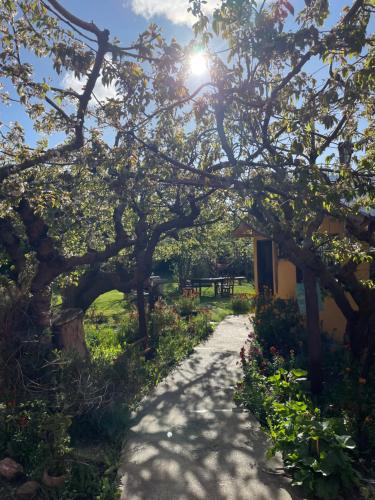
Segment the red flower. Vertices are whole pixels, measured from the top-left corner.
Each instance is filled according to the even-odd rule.
[[[241,361],[244,361],[245,359],[245,349],[243,346],[240,351],[240,355]]]
[[[19,422],[20,427],[24,428],[28,425],[29,421],[29,418],[26,416],[21,416],[19,419],[18,424]]]
[[[276,355],[278,351],[276,347],[275,346],[271,346],[270,349],[271,354],[275,355],[275,353]]]

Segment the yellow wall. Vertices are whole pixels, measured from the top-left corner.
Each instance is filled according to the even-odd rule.
[[[285,259],[279,259],[277,265],[278,286],[277,291],[277,297],[284,299],[291,299],[295,298],[296,290],[296,268],[294,264],[289,261]]]
[[[322,330],[331,334],[334,339],[338,341],[342,341],[345,332],[346,324],[346,320],[344,316],[332,297],[325,297],[323,305],[323,309],[320,313],[320,317]]]
[[[274,278],[274,286],[275,294],[278,298],[285,299],[294,299],[296,295],[296,269],[295,265],[286,259],[277,257],[277,245],[273,242]],[[346,320],[341,311],[331,297],[328,296],[324,298],[322,311],[320,313],[321,326],[324,331],[331,334],[337,340],[342,340],[345,332],[346,324]],[[258,281],[256,241],[264,238],[260,236],[254,236],[254,278],[256,291],[259,292]],[[369,264],[365,263],[358,266],[357,276],[361,279],[369,279]],[[325,228],[321,228],[330,232],[340,231],[340,224],[333,219],[325,222]],[[346,294],[354,307],[357,307],[350,294]]]

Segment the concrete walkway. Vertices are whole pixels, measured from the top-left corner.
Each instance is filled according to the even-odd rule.
[[[122,500],[284,500],[297,498],[284,476],[268,473],[265,469],[280,467],[280,463],[275,458],[271,464],[264,457],[268,442],[256,421],[248,414],[238,410],[233,402],[234,385],[241,375],[241,368],[239,364],[239,352],[249,334],[250,322],[243,316],[231,316],[221,322],[210,339],[196,348],[194,353],[167,377],[146,400],[134,419],[128,440],[123,451],[121,468]]]

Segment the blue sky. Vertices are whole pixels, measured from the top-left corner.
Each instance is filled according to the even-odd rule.
[[[74,13],[87,20],[92,20],[102,28],[107,27],[113,36],[115,35],[127,44],[135,39],[138,33],[146,28],[151,21],[162,27],[164,35],[168,38],[175,37],[181,43],[189,41],[191,34],[189,27],[191,16],[186,12],[189,4],[188,0],[79,0],[61,0],[62,4]],[[330,0],[331,18],[333,22],[338,19],[343,7],[351,4],[353,0]],[[296,12],[300,11],[304,6],[304,0],[291,0]],[[216,0],[207,0],[206,10],[211,11],[216,4]]]
[[[60,0],[62,5],[79,17],[88,21],[93,21],[102,29],[106,28],[110,30],[111,36],[119,38],[123,44],[129,45],[136,39],[138,34],[147,28],[151,21],[161,27],[163,35],[168,40],[174,37],[182,44],[188,43],[193,37],[191,27],[191,15],[187,13],[188,0],[79,0]],[[71,75],[51,75],[51,67],[48,60],[33,59],[36,74],[39,78],[52,76],[54,84],[69,86],[77,85]],[[36,137],[26,116],[18,107],[14,105],[0,110],[2,121],[17,120],[25,127],[27,140],[33,143]],[[331,14],[330,19],[331,23],[337,22],[340,17],[343,7],[351,4],[353,0],[330,0],[330,6]],[[297,14],[304,7],[304,0],[290,0]],[[206,7],[210,13],[216,4],[216,0],[209,0]],[[96,95],[110,93],[111,89],[102,88],[96,90]],[[321,62],[312,62],[312,70],[318,70],[322,66]],[[289,17],[288,24],[293,22],[293,18]],[[316,76],[325,75],[324,71]],[[54,143],[58,137],[54,137]]]

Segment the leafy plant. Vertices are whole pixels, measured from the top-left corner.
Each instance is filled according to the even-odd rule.
[[[71,421],[69,417],[59,412],[51,411],[44,400],[34,400],[15,405],[11,404],[0,406],[0,456],[9,456],[22,464],[26,472],[36,479],[40,479],[45,469],[54,470],[58,473],[62,473],[64,459],[70,451],[70,440],[68,431]]]
[[[232,308],[234,313],[237,314],[244,314],[248,312],[252,309],[252,302],[253,296],[252,296],[248,294],[237,294],[233,296],[232,301]]]
[[[195,317],[182,318],[178,315],[175,308],[162,301],[158,301],[152,314],[150,321],[152,334],[151,343],[155,350],[155,355],[154,359],[146,364],[145,368],[149,374],[151,384],[155,384],[168,373],[172,366],[173,366],[193,351],[194,346],[207,337],[212,331],[212,327],[209,321],[209,316],[206,312],[200,311]]]
[[[85,462],[79,461],[72,461],[69,468],[68,478],[64,485],[56,490],[49,492],[49,499],[54,500],[90,499],[101,500],[114,500],[120,496],[116,480],[115,473],[116,469],[114,467],[104,463],[96,463],[85,460]]]
[[[291,349],[299,354],[303,349],[306,337],[304,326],[303,319],[299,312],[296,301],[275,298],[269,295],[261,294],[256,297],[255,302],[255,315],[253,319],[254,331],[258,340],[267,353],[273,346],[284,355],[288,355]]]
[[[271,347],[266,357],[262,348],[254,334],[249,333],[249,347],[242,349],[240,355],[243,371],[243,379],[237,386],[235,401],[240,405],[249,409],[269,432],[273,445],[269,452],[269,456],[281,451],[285,467],[293,477],[293,484],[303,487],[306,494],[325,499],[339,498],[341,495],[359,486],[359,477],[353,466],[354,451],[356,444],[350,436],[352,428],[350,420],[339,412],[328,415],[312,402],[306,381],[307,371],[294,367],[296,360],[292,350],[287,358],[282,357],[275,347]]]
[[[180,315],[183,316],[187,316],[191,315],[195,312],[197,312],[198,303],[198,299],[194,297],[181,296],[176,303],[176,308]]]
[[[304,390],[299,385],[306,380],[307,371],[295,369],[289,372],[280,368],[275,374],[267,378],[266,384],[269,385],[269,394],[265,400],[267,415],[267,422],[273,443],[269,456],[278,451],[282,452],[285,468],[290,471],[293,477],[293,484],[302,486],[306,493],[327,500],[334,498],[357,487],[359,483],[358,476],[353,467],[353,459],[350,452],[357,446],[350,436],[339,432],[345,429],[344,420],[335,418],[323,419],[320,410],[314,406]]]
[[[188,325],[188,331],[190,335],[194,337],[196,343],[197,342],[204,340],[213,332],[213,327],[210,321],[210,312],[208,312],[201,310],[197,316],[190,318]]]

